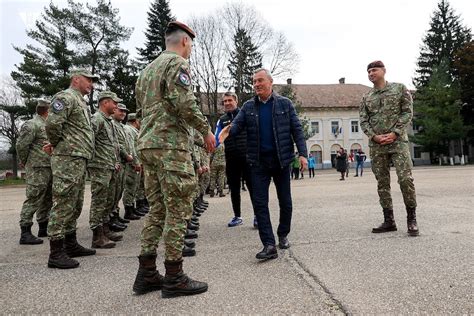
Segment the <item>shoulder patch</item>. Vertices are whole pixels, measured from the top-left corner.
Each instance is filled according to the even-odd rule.
[[[51,105],[53,109],[53,110],[58,112],[63,110],[64,108],[64,104],[61,100],[57,99],[56,100],[55,99]]]
[[[180,68],[178,77],[178,81],[177,83],[183,86],[187,87],[191,84],[191,80],[189,75],[187,71],[186,71],[182,68]]]

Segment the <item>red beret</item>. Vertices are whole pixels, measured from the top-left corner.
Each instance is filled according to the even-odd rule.
[[[376,61],[374,61],[368,64],[367,69],[368,70],[372,68],[383,68],[385,67],[382,61],[378,60]]]
[[[191,38],[192,39],[194,39],[196,36],[195,32],[185,24],[181,22],[177,21],[172,21],[168,23],[167,29],[165,33],[165,35],[167,35],[178,29],[183,31],[187,33]]]

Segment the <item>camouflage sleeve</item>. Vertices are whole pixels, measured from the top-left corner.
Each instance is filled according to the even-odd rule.
[[[28,157],[29,153],[29,149],[35,138],[35,131],[30,121],[26,121],[23,125],[20,130],[19,136],[16,143],[16,148],[17,154],[19,159],[22,164],[26,164]]]
[[[370,124],[369,120],[369,116],[367,112],[366,103],[366,97],[364,96],[361,102],[359,110],[360,121],[360,125],[365,134],[368,136],[369,140],[371,140],[376,134]]]
[[[186,62],[176,63],[170,70],[172,75],[171,77],[171,81],[167,83],[169,92],[168,96],[168,100],[176,107],[178,116],[184,120],[203,135],[207,135],[210,131],[210,127],[206,119],[200,110],[197,105],[196,98],[193,92],[189,73],[189,68]]]
[[[49,109],[49,114],[47,118],[45,128],[48,139],[51,144],[55,146],[59,143],[62,138],[62,134],[63,126],[67,119],[71,108],[67,99],[59,96],[54,98]]]
[[[398,120],[393,129],[393,132],[399,136],[399,135],[403,134],[406,128],[411,121],[413,116],[413,103],[411,95],[407,88],[402,84],[402,95],[400,105],[401,112],[399,116]]]

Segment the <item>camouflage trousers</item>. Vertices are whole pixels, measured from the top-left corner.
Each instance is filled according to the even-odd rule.
[[[38,223],[48,221],[49,215],[52,205],[52,172],[50,167],[39,167],[35,168],[31,167],[26,167],[26,199],[23,204],[20,216],[20,226],[32,225],[33,221],[33,217],[36,213],[36,219]]]
[[[136,200],[142,200],[146,198],[145,191],[145,178],[143,170],[140,175],[140,177],[137,189],[136,196]]]
[[[181,259],[187,225],[186,221],[192,215],[192,203],[193,195],[196,185],[194,172],[190,153],[185,151],[146,149],[140,151],[140,159],[143,163],[145,179],[144,179],[146,195],[150,205],[150,211],[145,219],[144,227],[141,234],[141,255],[154,254],[162,237],[165,245],[165,260],[176,261]]]
[[[397,151],[398,152],[387,151],[382,148],[371,148],[372,170],[378,182],[378,192],[380,204],[384,209],[393,209],[390,182],[390,163],[392,162],[395,168],[398,177],[398,181],[403,197],[404,203],[407,208],[417,208],[415,188],[411,170],[413,166],[409,150],[408,149],[408,145]]]
[[[51,166],[53,178],[52,190],[53,200],[53,205],[50,212],[48,228],[48,235],[51,240],[63,239],[65,235],[76,230],[76,224],[82,210],[84,197],[86,170],[87,159],[81,157],[65,156],[53,156],[51,158]]]
[[[112,210],[118,210],[119,208],[119,203],[122,198],[124,190],[125,178],[126,169],[125,171],[126,166],[125,164],[121,164],[121,166],[120,170],[116,172],[115,191],[115,197],[113,206]]]
[[[210,180],[210,190],[213,191],[216,189],[216,182],[217,184],[218,193],[224,190],[225,178],[226,174],[225,173],[225,165],[212,165],[211,167]]]
[[[89,222],[90,228],[93,230],[104,223],[107,223],[109,219],[109,215],[113,209],[116,193],[116,185],[118,174],[115,170],[96,168],[88,168],[91,184],[91,202]]]
[[[210,172],[205,172],[199,176],[199,192],[202,196],[203,195],[206,193],[206,189],[207,189],[210,183]]]
[[[129,206],[134,205],[137,195],[138,188],[141,181],[140,177],[140,173],[138,173],[134,170],[134,166],[128,163],[125,168],[125,182],[123,196],[123,204]]]

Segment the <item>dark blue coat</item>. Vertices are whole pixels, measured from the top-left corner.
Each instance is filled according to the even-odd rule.
[[[288,166],[294,158],[294,143],[296,143],[299,155],[307,158],[307,149],[301,124],[298,118],[292,103],[288,98],[281,96],[273,92],[272,96],[274,101],[272,117],[273,121],[273,133],[279,161],[282,168]],[[245,102],[236,118],[233,121],[229,136],[237,134],[241,131],[246,130],[247,134],[247,161],[250,165],[254,164],[258,165],[259,161],[259,150],[260,146],[258,110],[258,97],[257,96]]]

